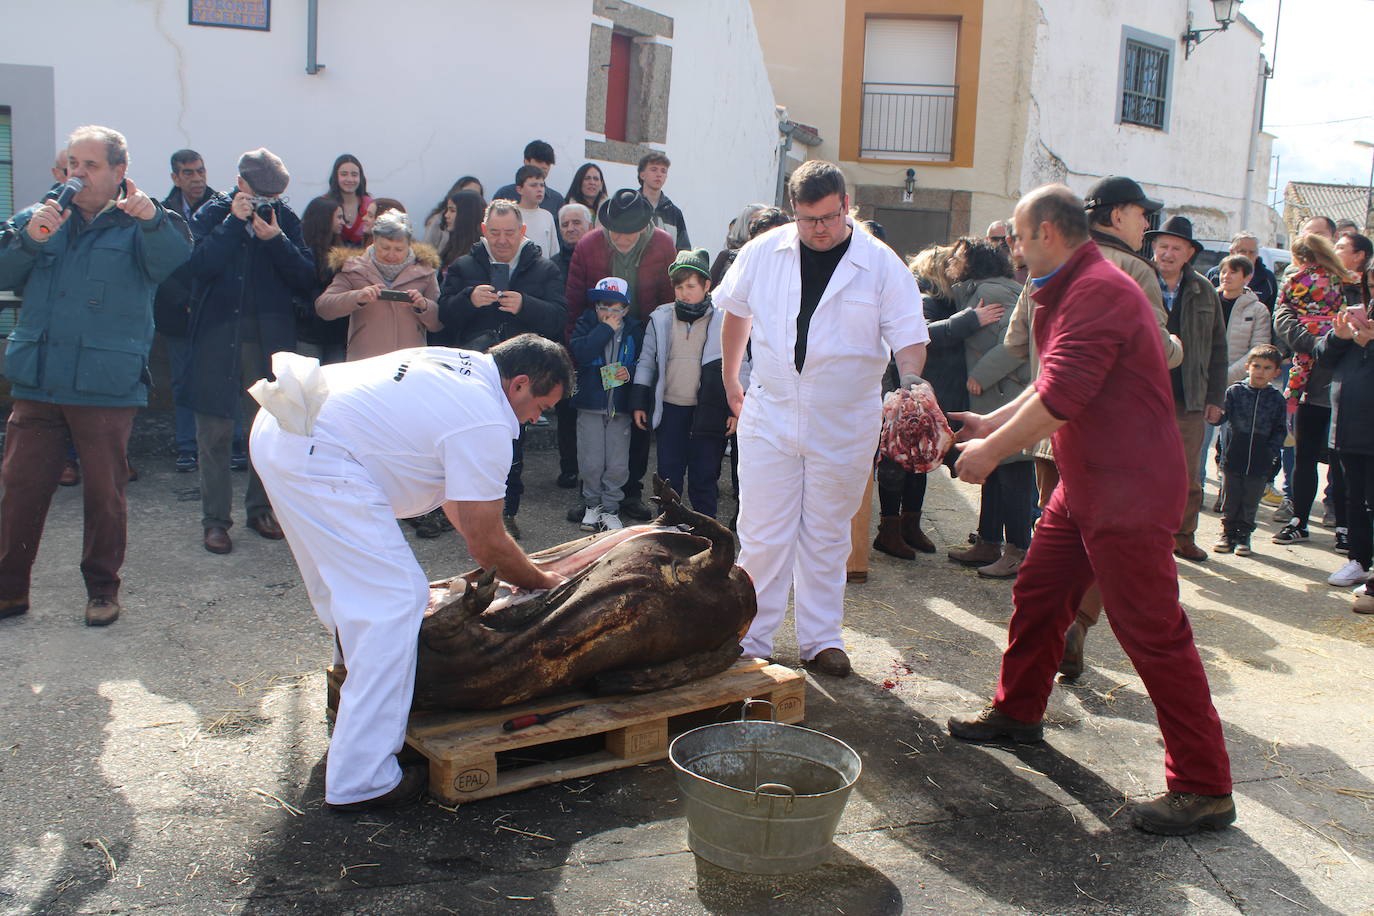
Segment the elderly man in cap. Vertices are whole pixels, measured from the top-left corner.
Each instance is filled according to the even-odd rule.
[[[658,305],[674,301],[674,291],[668,276],[677,250],[672,236],[652,224],[654,212],[648,200],[635,189],[620,189],[604,201],[599,210],[597,227],[583,236],[574,250],[567,277],[566,289],[567,318],[565,330],[566,341],[570,343],[574,326],[588,304],[587,293],[599,279],[610,276],[627,280],[629,301],[639,320],[643,323]],[[643,477],[647,469],[650,441],[650,431],[631,427],[629,477],[620,506],[622,514],[636,520],[647,520],[652,514],[642,498]],[[580,502],[568,512],[568,521],[580,522],[585,510]]]
[[[239,160],[237,186],[232,195],[214,200],[199,211],[190,225],[198,243],[189,263],[193,289],[189,333],[191,356],[177,402],[195,411],[203,517],[203,545],[207,551],[222,555],[233,550],[230,537],[232,493],[230,461],[236,404],[246,425],[250,426],[259,405],[245,391],[255,380],[270,376],[271,353],[296,349],[294,297],[313,299],[317,282],[313,255],[302,239],[299,218],[280,198],[289,183],[289,174],[282,160],[264,148],[243,154]],[[248,526],[266,539],[284,537],[250,457],[249,476],[245,505]]]
[[[30,576],[49,505],[61,474],[66,440],[69,435],[85,467],[84,530],[81,570],[87,591],[86,624],[106,626],[119,616],[118,592],[126,542],[127,443],[136,409],[147,403],[147,358],[154,334],[152,306],[156,287],[184,261],[191,250],[183,219],[152,200],[127,179],[128,149],[123,135],[106,127],[88,126],[75,130],[68,143],[66,171],[83,185],[64,207],[52,199],[37,203],[0,225],[0,289],[23,289],[23,307],[6,349],[5,372],[13,401],[6,428],[0,504],[0,618],[28,611]]]

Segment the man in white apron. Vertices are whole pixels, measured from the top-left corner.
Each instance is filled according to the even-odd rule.
[[[841,634],[846,559],[850,548],[850,524],[871,473],[881,422],[881,377],[893,353],[905,386],[920,378],[928,336],[916,281],[892,250],[852,223],[843,175],[835,165],[814,159],[797,168],[788,183],[795,220],[744,245],[713,300],[725,313],[722,329],[723,369],[727,394],[739,421],[740,470],[739,563],[753,577],[760,609],[742,647],[759,658],[771,655],[773,635],[784,616],[791,586],[801,658],[820,672],[843,678],[851,670]],[[747,398],[738,377],[746,343],[751,342],[753,372]]]
[[[571,366],[561,345],[528,333],[493,346],[488,354],[447,348],[417,348],[318,369],[311,363],[301,377],[292,377],[290,360],[273,360],[277,381],[253,386],[263,406],[251,431],[252,454],[321,622],[334,634],[346,668],[326,769],[326,802],[338,811],[386,807],[417,800],[426,783],[423,766],[401,768],[395,756],[402,746],[413,693],[419,627],[429,599],[428,580],[395,520],[421,515],[441,505],[476,561],[510,583],[532,589],[552,588],[563,578],[537,569],[504,529],[501,517],[513,446],[522,422],[533,422],[571,387]]]

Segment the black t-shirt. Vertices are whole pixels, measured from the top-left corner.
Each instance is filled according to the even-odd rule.
[[[1239,297],[1235,298],[1229,299],[1224,296],[1219,294],[1219,298],[1222,309],[1223,317],[1223,326],[1229,326],[1229,323],[1233,308]]]
[[[827,251],[817,251],[800,242],[800,267],[801,283],[800,308],[797,320],[797,337],[794,353],[794,360],[798,372],[802,371],[805,360],[810,321],[836,268],[846,253],[852,239],[852,231],[850,237]]]

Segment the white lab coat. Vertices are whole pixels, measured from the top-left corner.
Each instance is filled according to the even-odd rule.
[[[801,290],[799,240],[795,224],[777,228],[745,245],[713,298],[716,307],[751,320],[752,371],[738,430],[740,449],[740,565],[753,577],[760,610],[743,645],[747,654],[770,656],[773,636],[785,613],[789,587],[795,586],[795,614],[801,658],[810,659],[826,648],[843,648],[841,630],[850,520],[859,505],[874,458],[881,421],[881,378],[892,352],[929,340],[916,281],[891,248],[857,228],[812,317],[803,372],[796,371],[794,357]]]

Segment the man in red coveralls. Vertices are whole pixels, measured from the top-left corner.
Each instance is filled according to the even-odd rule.
[[[979,713],[949,718],[948,731],[956,738],[977,742],[1042,741],[1042,720],[1070,621],[1094,576],[1111,611],[1109,622],[1154,702],[1165,745],[1166,794],[1133,810],[1133,824],[1146,832],[1175,835],[1225,827],[1235,820],[1228,758],[1218,718],[1188,620],[1179,603],[1172,539],[1183,511],[1188,483],[1158,324],[1140,287],[1101,256],[1090,238],[1082,201],[1063,185],[1047,185],[1028,194],[1017,206],[1013,221],[1031,274],[1037,311],[1034,329],[1041,365],[1040,377],[1017,400],[989,415],[953,414],[964,422],[957,472],[962,480],[980,484],[1002,459],[1051,434],[1062,481],[1045,509],[1013,590],[1013,612],[995,700]]]

